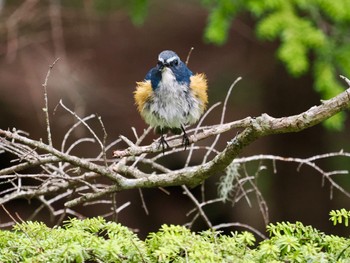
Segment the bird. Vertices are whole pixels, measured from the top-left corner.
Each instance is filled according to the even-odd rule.
[[[203,73],[193,73],[174,51],[170,50],[164,50],[159,54],[156,66],[150,69],[146,75],[143,81],[136,82],[136,89],[134,92],[135,103],[140,114],[146,123],[154,129],[156,133],[160,134],[160,138],[159,143],[162,147],[163,155],[165,147],[170,148],[164,137],[168,132],[175,134],[179,134],[183,133],[183,138],[182,143],[186,149],[189,144],[189,139],[185,129],[185,125],[190,125],[196,123],[200,118],[206,109],[208,102],[208,97],[207,92],[208,86],[207,76]]]

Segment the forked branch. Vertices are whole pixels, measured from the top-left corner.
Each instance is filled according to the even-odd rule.
[[[140,146],[149,129],[139,136],[134,129],[136,141],[121,137],[130,147],[126,149],[114,151],[114,159],[107,160],[105,149],[110,149],[112,145],[102,147],[102,152],[95,158],[83,158],[72,155],[63,148],[59,150],[48,144],[29,138],[15,131],[0,129],[0,148],[17,156],[19,162],[8,168],[0,170],[0,180],[6,180],[12,184],[12,188],[0,193],[0,205],[16,198],[29,198],[67,191],[67,189],[85,189],[65,204],[70,207],[95,199],[99,199],[106,194],[129,189],[173,186],[178,185],[196,186],[218,171],[223,171],[242,151],[248,145],[260,138],[268,135],[281,133],[298,132],[321,122],[349,107],[350,103],[350,88],[337,96],[305,111],[297,115],[279,118],[275,118],[265,114],[254,118],[248,117],[241,120],[205,127],[197,127],[194,133],[189,138],[191,144],[234,129],[241,130],[227,145],[223,151],[217,153],[215,157],[199,165],[193,166],[187,165],[183,168],[178,170],[170,170],[156,161],[162,157],[157,142],[144,146]],[[43,167],[43,174],[31,175],[40,182],[39,186],[22,188],[16,182],[20,177],[18,173],[29,167],[39,167]],[[180,138],[173,137],[168,139],[169,145],[174,149],[165,155],[169,155],[178,150],[182,142]],[[91,182],[99,177],[109,178],[110,184],[96,186]],[[151,173],[144,171],[139,164],[150,164],[155,169]],[[89,128],[87,121],[79,117],[79,122]],[[90,141],[102,142],[95,136]],[[71,173],[79,169],[80,173]],[[198,149],[193,146],[191,150]],[[349,85],[349,80],[345,78]],[[46,175],[51,173],[51,177]]]

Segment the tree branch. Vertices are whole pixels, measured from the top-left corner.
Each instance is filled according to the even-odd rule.
[[[121,183],[121,188],[150,187],[180,185],[184,184],[192,186],[197,185],[217,171],[222,171],[239,155],[244,148],[259,138],[272,134],[276,134],[294,132],[298,132],[315,125],[325,120],[350,106],[350,89],[348,89],[337,96],[327,101],[323,101],[321,105],[312,107],[308,110],[300,114],[288,117],[274,118],[266,114],[263,114],[256,118],[249,117],[242,120],[209,128],[196,135],[190,136],[189,140],[192,143],[235,128],[244,128],[244,130],[230,141],[225,149],[212,160],[202,165],[194,166],[162,174],[151,175],[147,177],[134,179],[123,179]],[[122,152],[118,151],[114,152],[114,156],[124,156],[130,154],[137,154],[160,151],[156,142],[148,146],[140,147],[131,147]],[[169,142],[170,147],[175,147],[181,145],[181,140],[177,139]],[[124,167],[124,172],[132,173],[128,167]]]
[[[41,141],[34,140],[22,135],[15,131],[4,130],[0,129],[0,148],[18,156],[19,164],[0,170],[0,175],[9,180],[7,175],[14,174],[30,167],[42,167],[45,174],[52,173],[52,177],[48,178],[48,182],[38,187],[19,188],[16,184],[12,190],[0,193],[0,205],[17,198],[29,198],[63,191],[67,189],[75,189],[79,186],[84,185],[89,187],[80,187],[85,190],[79,193],[80,195],[67,202],[66,206],[70,207],[87,202],[118,191],[139,188],[162,187],[180,185],[196,186],[212,175],[223,170],[241,153],[244,148],[258,139],[272,134],[298,132],[317,124],[350,106],[350,88],[337,96],[305,111],[297,115],[279,118],[274,118],[266,114],[254,118],[250,117],[235,121],[207,127],[197,127],[189,138],[191,144],[205,139],[237,128],[242,129],[227,145],[224,150],[220,152],[212,159],[196,166],[187,166],[178,170],[170,170],[157,163],[158,157],[151,158],[147,154],[152,153],[161,154],[157,141],[147,146],[140,146],[150,129],[146,130],[140,137],[134,129],[136,143],[124,137],[120,138],[130,146],[126,150],[114,151],[114,163],[107,165],[104,149],[109,149],[115,142],[106,147],[102,147],[102,151],[98,158],[83,158],[69,154],[68,150],[73,146],[67,148],[67,152],[63,147],[59,150]],[[104,177],[109,179],[111,184],[107,184],[100,187],[94,187],[88,182],[98,177]],[[182,142],[181,138],[174,136],[167,139],[171,148],[181,146]],[[156,172],[145,172],[138,164],[147,163],[155,167]],[[103,140],[99,139],[93,131],[93,136],[100,145]],[[86,125],[85,120],[79,117],[79,123]],[[178,149],[166,153],[173,153]],[[46,153],[40,155],[38,151]]]

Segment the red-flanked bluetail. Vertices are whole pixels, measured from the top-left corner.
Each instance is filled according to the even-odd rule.
[[[169,131],[175,134],[181,134],[183,131],[183,143],[186,148],[189,144],[189,140],[185,129],[185,125],[197,123],[206,108],[208,102],[207,89],[207,80],[205,74],[193,74],[186,65],[175,52],[167,50],[159,53],[157,65],[149,71],[145,77],[144,81],[138,82],[134,96],[137,107],[143,119],[161,135],[160,140],[160,144],[164,153],[165,146],[169,146],[164,137]]]

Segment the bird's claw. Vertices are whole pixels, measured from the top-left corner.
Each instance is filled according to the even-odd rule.
[[[184,127],[182,125],[181,128],[183,132],[182,144],[184,147],[186,151],[187,147],[188,146],[190,145],[190,142],[187,134]]]
[[[159,144],[158,148],[161,147],[162,147],[162,152],[164,155],[165,149],[166,148],[170,148],[169,144],[168,144],[163,135],[162,134],[159,140]]]
[[[188,148],[186,147],[190,145],[190,143],[189,139],[186,133],[183,134],[182,143],[183,147],[184,145],[185,150]]]

